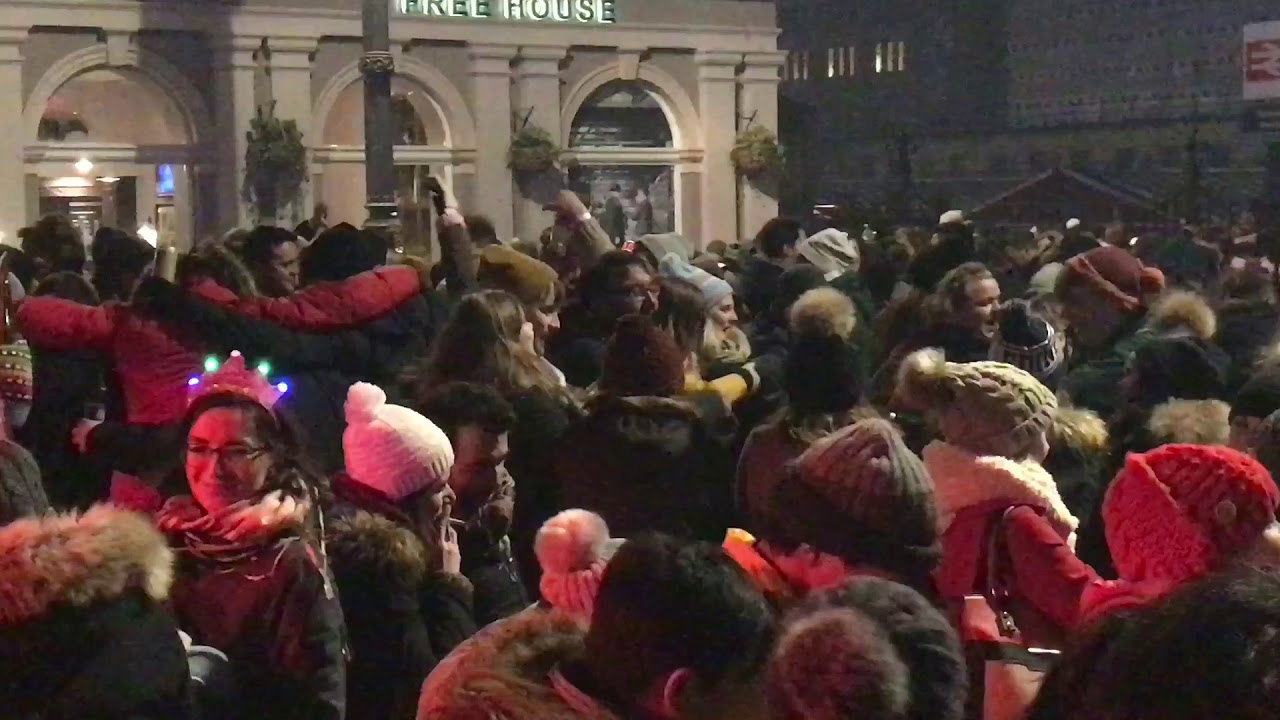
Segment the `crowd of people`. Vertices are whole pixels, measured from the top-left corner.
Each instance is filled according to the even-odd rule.
[[[1280,394],[1276,228],[1185,226],[1157,231],[1066,222],[1061,230],[983,232],[953,210],[934,227],[851,234],[837,222],[775,218],[740,245],[648,234],[622,248],[574,193],[562,192],[538,241],[504,242],[437,186],[439,263],[403,255],[374,232],[328,221],[322,208],[296,231],[259,226],[181,253],[105,228],[87,246],[65,218],[44,217],[5,252],[0,370],[0,716],[20,720],[623,720],[1202,720],[1280,715]]]

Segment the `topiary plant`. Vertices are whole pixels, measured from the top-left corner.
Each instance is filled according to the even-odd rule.
[[[739,134],[730,155],[734,168],[740,174],[750,177],[781,172],[784,164],[784,153],[774,132],[763,126],[757,125],[747,129]]]
[[[299,199],[303,183],[308,182],[307,151],[295,120],[280,120],[274,116],[274,103],[264,109],[260,106],[247,134],[247,145],[245,159],[245,174],[242,190],[243,199],[254,206],[258,213],[260,222],[274,222],[278,209],[291,205]]]

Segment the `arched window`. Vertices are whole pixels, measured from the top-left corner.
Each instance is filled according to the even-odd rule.
[[[578,112],[571,125],[570,148],[669,148],[673,146],[671,127],[666,114],[657,96],[643,81],[612,80],[591,93]]]

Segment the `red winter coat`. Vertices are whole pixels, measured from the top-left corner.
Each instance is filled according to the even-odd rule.
[[[183,334],[183,329],[152,320],[123,303],[92,307],[52,297],[35,297],[26,299],[18,308],[17,318],[21,332],[32,346],[53,351],[92,350],[107,356],[116,369],[125,399],[126,423],[158,426],[178,421],[186,411],[188,379],[202,372],[202,339]],[[193,288],[202,298],[231,307],[244,314],[298,330],[326,332],[358,325],[384,316],[423,290],[419,274],[410,267],[383,267],[340,282],[317,285],[283,299],[261,298],[242,299],[209,281]]]
[[[1063,630],[1069,631],[1080,623],[1083,596],[1100,583],[1095,571],[1077,557],[1057,530],[1034,508],[1021,505],[1008,514],[1005,524],[1005,542],[1010,558],[1009,567],[1017,595]],[[994,501],[969,507],[958,512],[942,538],[943,559],[934,575],[938,591],[945,601],[958,601],[966,595],[980,593],[986,583],[988,555],[988,539],[992,524],[999,521],[1010,507],[1007,502]]]

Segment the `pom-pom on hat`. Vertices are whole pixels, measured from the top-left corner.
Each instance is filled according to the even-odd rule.
[[[586,621],[590,620],[596,596],[605,567],[621,541],[610,540],[608,526],[600,516],[587,510],[572,509],[561,512],[546,522],[536,535],[534,549],[542,570],[540,589],[543,599],[556,608]]]
[[[696,267],[675,253],[670,253],[659,260],[659,271],[664,277],[676,278],[688,281],[695,285],[703,297],[703,307],[709,309],[718,305],[733,294],[733,290],[727,281],[721,279],[702,269]]]
[[[31,402],[33,398],[33,376],[31,351],[25,340],[10,344],[0,347],[0,396],[6,400],[22,402]]]
[[[620,319],[606,347],[599,387],[602,392],[620,396],[645,397],[673,397],[683,390],[685,381],[684,368],[685,356],[671,335],[656,327],[650,318],[642,315],[628,315]]]
[[[1266,469],[1250,456],[1224,447],[1193,445],[1166,445],[1146,453],[1130,455],[1108,490],[1103,507],[1104,530],[1118,572],[1123,580],[1134,582],[1154,580],[1176,585],[1199,577],[1252,547],[1273,523],[1280,503],[1280,491]]]
[[[789,348],[784,365],[784,380],[790,409],[799,413],[808,414],[844,412],[859,404],[862,398],[865,376],[856,350],[849,340],[856,326],[856,312],[848,297],[834,288],[819,288],[805,293],[791,307],[788,320],[790,335]]]
[[[1147,298],[1163,291],[1165,286],[1165,278],[1160,270],[1145,265],[1122,248],[1111,246],[1103,246],[1073,257],[1065,263],[1065,267],[1057,282],[1057,290],[1059,294],[1066,288],[1078,283],[1089,286],[1106,297],[1115,305],[1124,311],[1133,312],[1146,307]]]
[[[453,450],[446,434],[430,420],[407,408],[387,403],[385,392],[373,385],[359,382],[350,388],[345,406],[347,426],[342,439],[347,473],[355,483],[378,492],[394,503],[420,492],[437,493],[447,483],[454,460]]]
[[[1057,400],[1053,393],[1026,371],[999,362],[949,363],[939,349],[925,349],[908,356],[899,369],[895,401],[906,409],[929,413],[938,421],[942,435],[947,442],[979,455],[1014,457],[1026,452],[1036,436],[1049,430],[1057,410]]]

